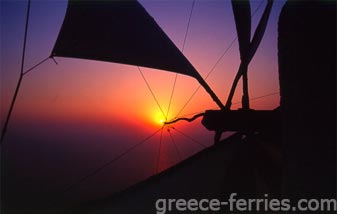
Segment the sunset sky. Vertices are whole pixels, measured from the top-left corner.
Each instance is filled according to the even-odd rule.
[[[33,191],[40,197],[59,191],[160,129],[162,125],[159,121],[165,119],[136,67],[127,65],[87,60],[56,57],[57,65],[50,59],[29,73],[24,78],[8,129],[3,149],[12,173],[10,184],[21,190],[20,198]],[[235,25],[230,1],[203,0],[195,3],[184,51],[185,55],[204,78],[236,37]],[[161,130],[143,145],[80,186],[72,194],[77,197],[80,193],[84,198],[91,198],[85,193],[94,192],[101,196],[112,193],[153,174],[155,171],[161,135]],[[20,70],[27,1],[1,1],[1,124],[2,126],[16,85]],[[32,1],[27,41],[25,71],[50,55],[62,23],[66,9],[67,1]],[[253,98],[279,92],[277,54],[277,21],[284,1],[275,1],[266,32],[259,48],[249,67],[249,81],[250,97]],[[201,150],[201,146],[186,136],[190,137],[207,146],[212,145],[213,133],[208,131],[197,120],[192,123],[182,122],[173,126],[177,129],[170,132],[165,128],[162,133],[162,146],[159,166],[163,169]],[[182,48],[191,7],[192,1],[145,1],[139,1],[178,47]],[[218,108],[202,87],[188,105],[182,108],[199,85],[195,79],[179,74],[169,113],[169,119],[207,110]],[[224,103],[239,65],[238,43],[236,40],[206,81]],[[164,112],[168,109],[175,73],[146,68],[141,68]],[[250,101],[253,109],[273,109],[279,105],[279,94]],[[254,30],[267,1],[265,1],[252,19]],[[241,84],[238,85],[233,103],[241,101]],[[252,11],[256,10],[261,1],[251,2]],[[240,104],[234,104],[232,108],[239,108]]]

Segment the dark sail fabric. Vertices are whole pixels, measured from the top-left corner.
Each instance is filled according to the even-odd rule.
[[[232,0],[232,4],[234,16],[235,19],[238,36],[240,52],[241,59],[245,61],[246,64],[250,64],[249,63],[255,54],[255,53],[263,37],[266,28],[273,4],[273,0],[268,0],[263,14],[261,18],[253,36],[252,40],[250,42],[251,32],[251,20],[250,5],[249,0],[240,1],[236,0]]]
[[[240,57],[242,61],[248,52],[250,48],[251,27],[251,16],[250,1],[248,0],[243,0],[239,1],[235,0],[232,0],[232,5],[235,21],[238,37],[240,53]]]
[[[56,56],[69,57],[96,60],[113,62],[147,67],[166,70],[195,77],[199,75],[195,69],[142,6],[136,1],[83,1],[69,0],[66,15],[62,27],[51,55]]]

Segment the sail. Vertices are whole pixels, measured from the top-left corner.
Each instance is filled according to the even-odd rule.
[[[65,18],[51,56],[58,56],[87,59],[105,61],[146,67],[170,71],[195,77],[199,75],[195,69],[154,20],[137,1],[89,1],[69,0]]]
[[[245,56],[248,52],[250,48],[251,27],[251,16],[250,1],[248,0],[243,0],[239,1],[235,0],[232,0],[232,5],[235,21],[238,36],[240,55],[241,60],[243,60]]]
[[[224,108],[223,104],[201,76],[155,21],[137,1],[91,1],[69,0],[65,18],[55,45],[50,56],[57,56],[79,58],[120,63],[146,67],[170,71],[194,77],[204,88],[220,108]]]
[[[250,5],[249,0],[240,1],[232,0],[232,4],[235,21],[238,35],[240,54],[241,60],[244,60],[246,64],[249,64],[255,54],[258,47],[262,39],[266,28],[273,4],[273,0],[268,0],[263,14],[260,20],[253,36],[252,40],[250,42],[251,32],[251,20]]]

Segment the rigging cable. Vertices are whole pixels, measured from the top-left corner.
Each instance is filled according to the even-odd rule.
[[[158,154],[157,158],[156,169],[155,173],[156,175],[159,171],[160,156],[161,154],[162,140],[163,131],[164,125],[161,129],[160,137],[159,146]]]
[[[171,121],[163,123],[166,125],[172,124],[182,120],[189,122],[191,122],[198,118],[202,116],[204,116],[204,112],[194,115],[192,118],[189,118],[181,117]]]
[[[272,93],[266,94],[261,96],[255,97],[249,99],[251,102],[251,100],[255,100],[263,98],[270,96],[271,96],[281,93],[279,92],[274,92]],[[231,105],[237,104],[240,104],[242,102],[240,101],[236,102]]]
[[[161,107],[161,106],[158,101],[154,93],[145,77],[142,71],[138,65],[137,67],[141,75],[147,86],[149,90],[152,95],[152,96],[160,110],[162,114],[166,119],[167,120],[166,116],[164,112]]]
[[[46,61],[52,57],[48,57],[44,59],[40,61],[40,62],[28,69],[24,72],[23,71],[23,75],[25,75],[34,69],[42,64]]]
[[[19,91],[24,74],[24,70],[23,72],[25,61],[26,43],[27,39],[28,27],[29,22],[30,6],[31,2],[32,1],[28,0],[28,5],[27,10],[25,27],[24,38],[23,48],[22,55],[21,66],[19,79],[16,87],[8,113],[1,133],[0,144],[1,145],[4,139],[4,137],[6,133],[9,121],[12,113],[17,96]]]
[[[207,146],[199,142],[193,138],[187,135],[183,132],[179,130],[176,128],[172,127],[172,129],[176,131],[186,138],[197,144],[203,148],[206,148]]]
[[[195,0],[193,0],[192,3],[192,4],[188,21],[185,33],[183,44],[181,52],[183,53],[185,48],[186,43],[189,30],[192,16],[195,3]],[[175,77],[172,89],[170,98],[168,107],[166,116],[166,120],[167,120],[169,113],[169,109],[170,111],[171,104],[173,97],[173,96],[175,89],[178,76],[177,72],[175,75]]]
[[[1,141],[1,143],[4,138],[4,136],[6,132],[8,123],[9,123],[10,117],[12,111],[11,108],[13,108],[16,100],[16,97],[18,92],[19,91],[15,92],[16,95],[14,95],[10,109],[7,116],[6,122],[5,122],[3,130],[2,129]],[[36,64],[28,69],[26,71],[22,72],[22,78],[20,77],[22,79],[23,79],[24,76],[29,73],[33,70],[41,65],[49,59],[51,59],[55,62],[56,66],[58,64],[54,58],[49,56],[50,57],[47,57]],[[20,88],[21,83],[22,80],[19,79],[19,85],[18,85]],[[19,88],[17,89],[18,91],[19,89]],[[21,73],[20,74],[21,76]],[[13,104],[13,107],[12,106]]]
[[[193,0],[191,8],[189,17],[186,30],[185,33],[183,44],[182,48],[182,52],[184,52],[185,47],[186,43],[189,30],[190,26],[190,24],[192,16],[195,3],[195,0]]]
[[[166,121],[168,118],[170,109],[174,93],[175,89],[178,76],[178,74],[175,74],[175,77],[171,93],[168,107],[166,115]]]
[[[182,157],[180,153],[177,145],[170,131],[170,129],[166,130],[168,131],[169,135],[174,146],[178,157],[180,162],[182,159]]]
[[[59,195],[62,196],[66,193],[70,191],[91,177],[95,176],[97,174],[105,168],[109,166],[117,161],[126,155],[131,152],[144,143],[150,139],[154,136],[160,131],[163,130],[161,129],[163,128],[159,129],[150,135],[128,149],[126,150],[122,153],[115,157],[111,160],[105,163],[91,172],[81,178],[76,182],[70,185],[63,190]]]
[[[205,78],[206,81],[207,79],[214,70],[219,63],[225,55],[233,45],[238,38],[237,36],[236,36],[229,45],[223,53],[219,58],[211,69],[207,74]],[[176,116],[175,118],[177,118],[180,114],[186,107],[194,97],[201,87],[200,84],[195,90],[187,101],[183,106]],[[256,13],[260,8],[262,5],[264,1],[262,0],[258,6],[257,7],[252,14],[252,17],[254,17]]]

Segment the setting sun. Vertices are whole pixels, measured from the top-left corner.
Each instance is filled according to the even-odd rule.
[[[151,119],[151,120],[153,124],[156,124],[156,126],[161,125],[159,126],[163,126],[166,121],[165,115],[163,115],[163,113],[158,109],[153,109],[153,111],[149,111],[148,117],[153,119]]]
[[[164,116],[160,115],[155,118],[155,119],[157,123],[158,124],[162,126],[163,126],[166,121],[163,117]]]

